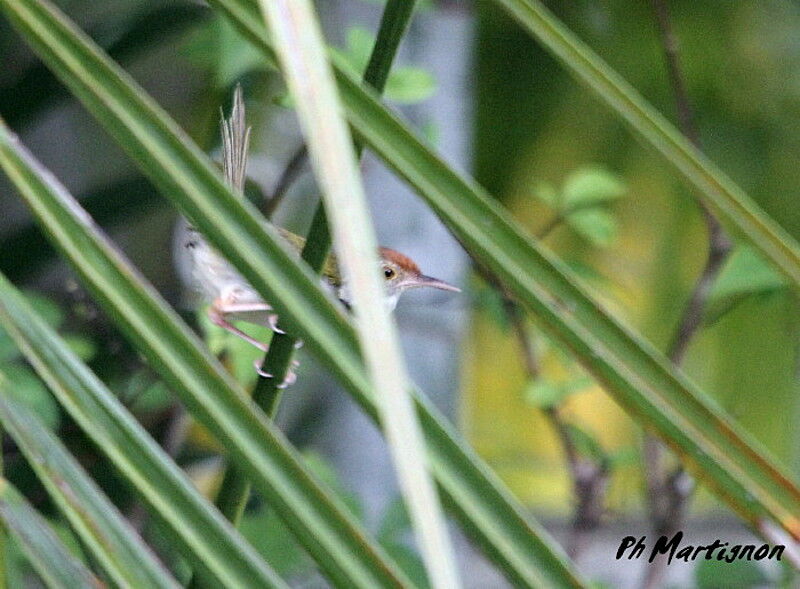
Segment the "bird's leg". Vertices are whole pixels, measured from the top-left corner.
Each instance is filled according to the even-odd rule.
[[[269,349],[269,345],[250,336],[226,320],[225,316],[229,314],[224,305],[219,304],[217,299],[212,304],[208,311],[209,317],[214,324],[241,338],[266,353]]]
[[[258,325],[263,325],[270,328],[274,333],[285,334],[286,332],[277,326],[278,319],[278,315],[274,313],[272,307],[265,303],[246,303],[226,302],[222,299],[217,299],[218,303],[211,304],[213,309],[214,305],[223,315],[233,316],[244,321]]]
[[[235,291],[214,300],[208,312],[213,323],[248,342],[264,352],[268,351],[269,345],[250,336],[229,322],[226,317],[234,317],[255,324],[269,326],[275,333],[282,334],[286,333],[277,326],[278,317],[269,305],[261,302],[239,303],[235,302],[236,296]],[[277,388],[284,389],[296,382],[297,376],[294,370],[299,364],[298,360],[293,360],[283,381]],[[261,362],[257,360],[254,365],[256,371],[262,378],[273,378],[272,374],[265,372],[261,367]],[[295,348],[301,347],[303,343],[299,340],[295,343]]]

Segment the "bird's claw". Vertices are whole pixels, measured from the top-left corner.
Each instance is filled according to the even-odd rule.
[[[273,375],[263,370],[261,366],[261,362],[258,358],[254,362],[254,367],[256,372],[260,377],[265,378],[273,378]]]
[[[274,333],[283,335],[287,332],[278,327],[277,323],[279,318],[277,314],[272,314],[267,317],[267,322],[269,327]]]
[[[282,383],[275,388],[282,390],[287,388],[296,382],[297,376],[295,368],[299,367],[299,361],[293,360]],[[254,363],[255,372],[261,377],[271,379],[275,377],[270,373],[268,373],[262,369],[260,360],[256,360]]]
[[[287,388],[296,382],[297,378],[296,373],[291,369],[287,374],[286,378],[284,380],[281,384],[276,387],[281,390],[282,390]]]

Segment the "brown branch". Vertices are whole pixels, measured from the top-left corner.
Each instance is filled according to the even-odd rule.
[[[655,534],[671,537],[680,527],[685,519],[689,501],[695,487],[694,481],[680,465],[668,473],[663,459],[664,447],[653,435],[646,434],[644,444],[645,476],[649,511]],[[693,288],[680,320],[674,336],[667,349],[667,356],[674,366],[681,366],[691,342],[701,327],[709,292],[732,248],[731,243],[718,220],[705,203],[698,200],[708,230],[709,250],[705,265]],[[664,53],[669,80],[674,94],[679,127],[684,135],[697,147],[701,147],[699,137],[678,57],[678,43],[672,29],[666,0],[652,0],[652,5]],[[666,571],[666,558],[657,558],[647,569],[643,585],[644,589],[651,589],[661,584]]]

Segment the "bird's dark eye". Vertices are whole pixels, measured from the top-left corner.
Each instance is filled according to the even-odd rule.
[[[390,279],[394,277],[395,273],[394,269],[388,268],[384,268],[384,274],[385,278]]]

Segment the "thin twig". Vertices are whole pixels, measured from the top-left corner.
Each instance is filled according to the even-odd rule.
[[[571,536],[567,546],[568,555],[573,559],[577,558],[585,546],[588,533],[597,528],[605,511],[604,506],[604,499],[610,473],[607,461],[603,460],[597,461],[581,456],[567,424],[562,418],[556,406],[544,408],[544,413],[550,422],[562,446],[571,480],[576,504]],[[496,280],[491,280],[503,295],[503,307],[520,344],[528,378],[534,379],[539,377],[539,364],[524,321],[524,316],[518,304],[512,300]]]
[[[648,505],[652,522],[656,535],[672,536],[681,526],[685,518],[689,500],[695,487],[694,482],[681,465],[667,473],[663,458],[664,449],[661,443],[651,435],[646,434],[644,442],[644,455]],[[702,321],[710,290],[731,250],[732,245],[720,223],[712,212],[702,201],[698,201],[708,230],[709,250],[705,265],[693,288],[674,336],[668,347],[667,356],[675,366],[681,366],[690,343],[702,325]],[[671,27],[669,12],[666,0],[651,0],[658,27],[670,83],[674,94],[679,125],[682,132],[695,146],[700,147],[700,141],[678,57],[678,44]],[[651,589],[660,585],[666,571],[666,558],[658,558],[648,567],[643,585],[647,589]]]
[[[299,176],[307,160],[307,148],[303,143],[294,153],[287,163],[282,173],[277,182],[272,195],[262,205],[262,210],[264,217],[270,220],[291,186]]]
[[[597,529],[605,512],[605,497],[610,475],[610,465],[606,459],[594,460],[581,456],[569,427],[560,414],[558,407],[553,406],[542,409],[554,430],[564,453],[575,500],[575,508],[572,527],[566,548],[568,556],[574,560],[582,553],[591,532]],[[540,377],[540,365],[532,339],[525,325],[524,314],[519,305],[491,271],[473,258],[474,265],[481,276],[498,291],[502,298],[502,306],[520,346],[528,379],[534,380]],[[568,215],[561,212],[553,217],[536,235],[537,239],[543,240],[566,221]]]

